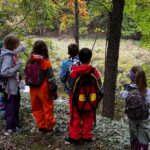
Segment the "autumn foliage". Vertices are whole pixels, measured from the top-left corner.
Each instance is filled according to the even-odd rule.
[[[74,0],[67,0],[66,7],[66,8],[68,11],[68,13],[61,14],[63,15],[60,17],[61,24],[60,25],[60,31],[66,31],[68,27],[72,27],[70,26],[74,25],[74,19],[75,11]],[[79,11],[80,19],[83,19],[88,17],[88,14],[86,2],[85,0],[78,0],[79,6]]]

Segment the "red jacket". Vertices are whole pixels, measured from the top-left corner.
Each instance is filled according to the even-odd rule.
[[[68,83],[70,90],[71,93],[74,85],[74,83],[78,76],[86,74],[90,72],[93,68],[93,66],[89,64],[87,65],[88,64],[83,65],[85,64],[78,66],[72,66],[72,70],[69,76]],[[100,74],[95,68],[94,70],[94,74],[98,81],[101,88],[101,83],[102,85],[101,81]]]

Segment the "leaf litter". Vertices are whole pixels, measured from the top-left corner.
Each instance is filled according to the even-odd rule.
[[[12,136],[8,137],[4,137],[5,122],[4,120],[0,120],[0,150],[26,150],[24,149],[31,150],[99,150],[97,149],[106,150],[125,150],[129,149],[129,140],[128,125],[126,121],[120,120],[122,121],[111,120],[107,118],[105,118],[99,115],[97,115],[97,120],[96,125],[93,129],[93,134],[96,138],[92,143],[88,143],[77,145],[65,145],[63,141],[63,136],[68,133],[67,132],[67,127],[69,119],[69,111],[68,100],[62,101],[55,101],[55,106],[54,110],[56,118],[57,123],[56,121],[55,131],[51,134],[42,134],[38,132],[35,121],[32,116],[30,103],[28,95],[22,95],[21,109],[20,113],[21,117],[22,131],[18,133],[14,133]]]

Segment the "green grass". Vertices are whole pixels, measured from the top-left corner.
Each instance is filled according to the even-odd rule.
[[[129,40],[121,40],[120,45],[120,53],[118,65],[118,75],[117,82],[116,99],[115,103],[116,105],[115,118],[118,119],[119,119],[124,116],[124,103],[118,96],[121,90],[123,89],[122,84],[123,83],[129,83],[130,81],[127,76],[128,73],[130,69],[133,65],[140,65],[144,66],[147,75],[149,80],[148,81],[149,85],[147,86],[150,86],[150,72],[147,70],[150,70],[150,66],[148,68],[148,64],[150,65],[150,51],[149,53],[146,49],[139,47],[139,46],[137,41]],[[106,42],[105,39],[103,39],[99,38],[96,43],[94,48],[93,51],[92,65],[97,68],[101,72],[102,80],[104,79],[104,74],[105,50],[105,46]],[[67,52],[67,47],[70,43],[74,42],[74,39],[68,38],[51,38],[55,48],[56,48],[56,58],[58,57],[61,59],[60,60],[55,66],[56,61],[54,59],[53,63],[55,67],[56,65],[58,69],[57,69],[59,73],[59,71],[61,63],[62,60],[68,57]],[[85,47],[91,48],[93,46],[94,40],[95,39],[91,39],[85,38],[87,39],[81,39],[80,42],[80,48]],[[101,108],[100,111],[101,113]]]

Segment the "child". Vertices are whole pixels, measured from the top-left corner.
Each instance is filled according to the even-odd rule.
[[[36,120],[38,128],[40,132],[52,132],[55,125],[55,120],[53,110],[53,100],[57,98],[57,94],[56,92],[57,88],[56,83],[53,72],[51,62],[49,61],[48,48],[45,42],[41,40],[37,40],[39,41],[36,41],[33,47],[33,51],[31,53],[31,57],[29,61],[36,61],[42,70],[45,72],[44,79],[40,86],[38,87],[30,86],[30,93],[32,109],[32,112]]]
[[[95,100],[97,100],[96,98],[100,96],[96,94],[95,95],[95,90],[99,89],[100,90],[101,85],[101,81],[100,76],[98,72],[95,68],[94,69],[90,63],[90,61],[92,56],[92,52],[90,49],[86,48],[82,48],[79,52],[79,59],[82,65],[78,66],[73,66],[72,70],[69,76],[68,82],[71,90],[69,95],[70,97],[70,116],[71,116],[69,124],[69,131],[68,136],[65,137],[65,142],[68,143],[73,143],[78,144],[81,140],[84,142],[91,142],[92,140],[92,130],[93,124],[95,117],[95,115],[97,104]],[[91,77],[93,82],[93,75],[95,79],[94,81],[97,83],[92,83],[89,81],[91,81],[90,77]],[[96,108],[92,111],[87,111],[91,109],[91,105]],[[93,88],[93,84],[97,84],[96,89]],[[82,89],[82,83],[85,84],[85,88],[83,87]],[[89,101],[84,102],[87,97]],[[86,78],[86,74],[88,77],[90,73],[91,76]],[[82,102],[85,103],[82,105],[83,104],[80,105],[79,103],[83,103]],[[84,105],[84,109],[80,107]],[[78,103],[79,104],[79,106],[75,105]],[[77,93],[77,99],[75,98]],[[77,103],[74,101],[78,101]],[[85,110],[86,109],[84,113],[83,111]],[[80,82],[77,81],[81,80],[80,81]],[[89,84],[90,86],[87,85]]]
[[[150,117],[147,118],[149,119],[143,120],[138,120],[130,119],[129,117],[129,129],[130,133],[131,149],[136,150],[148,150],[148,144],[150,141]],[[147,85],[145,73],[141,67],[139,66],[133,66],[130,71],[129,76],[131,81],[130,85],[126,86],[125,90],[121,92],[121,97],[126,100],[126,107],[127,105],[127,100],[129,99],[129,95],[132,89],[137,89],[140,93],[141,96],[144,97],[145,102],[150,105],[150,89],[146,87],[148,86]],[[144,116],[144,115],[145,114],[141,115]],[[150,108],[149,111],[150,113]]]
[[[19,125],[19,113],[20,99],[18,87],[17,78],[17,73],[19,70],[21,63],[16,54],[17,53],[25,50],[26,49],[22,47],[18,49],[17,48],[19,45],[19,39],[16,35],[12,34],[10,34],[6,36],[4,40],[4,48],[1,49],[1,57],[3,58],[1,66],[1,75],[7,79],[7,82],[5,92],[7,94],[6,107],[6,130],[5,135],[9,135],[13,133],[12,132],[16,130],[16,129]]]
[[[74,65],[78,65],[80,64],[78,56],[79,46],[76,44],[73,43],[69,45],[68,48],[68,53],[69,57],[68,59],[63,61],[62,64],[60,72],[60,76],[59,74],[61,82],[64,84],[65,90],[68,94],[69,90],[66,84],[67,79],[70,72],[71,66]]]

